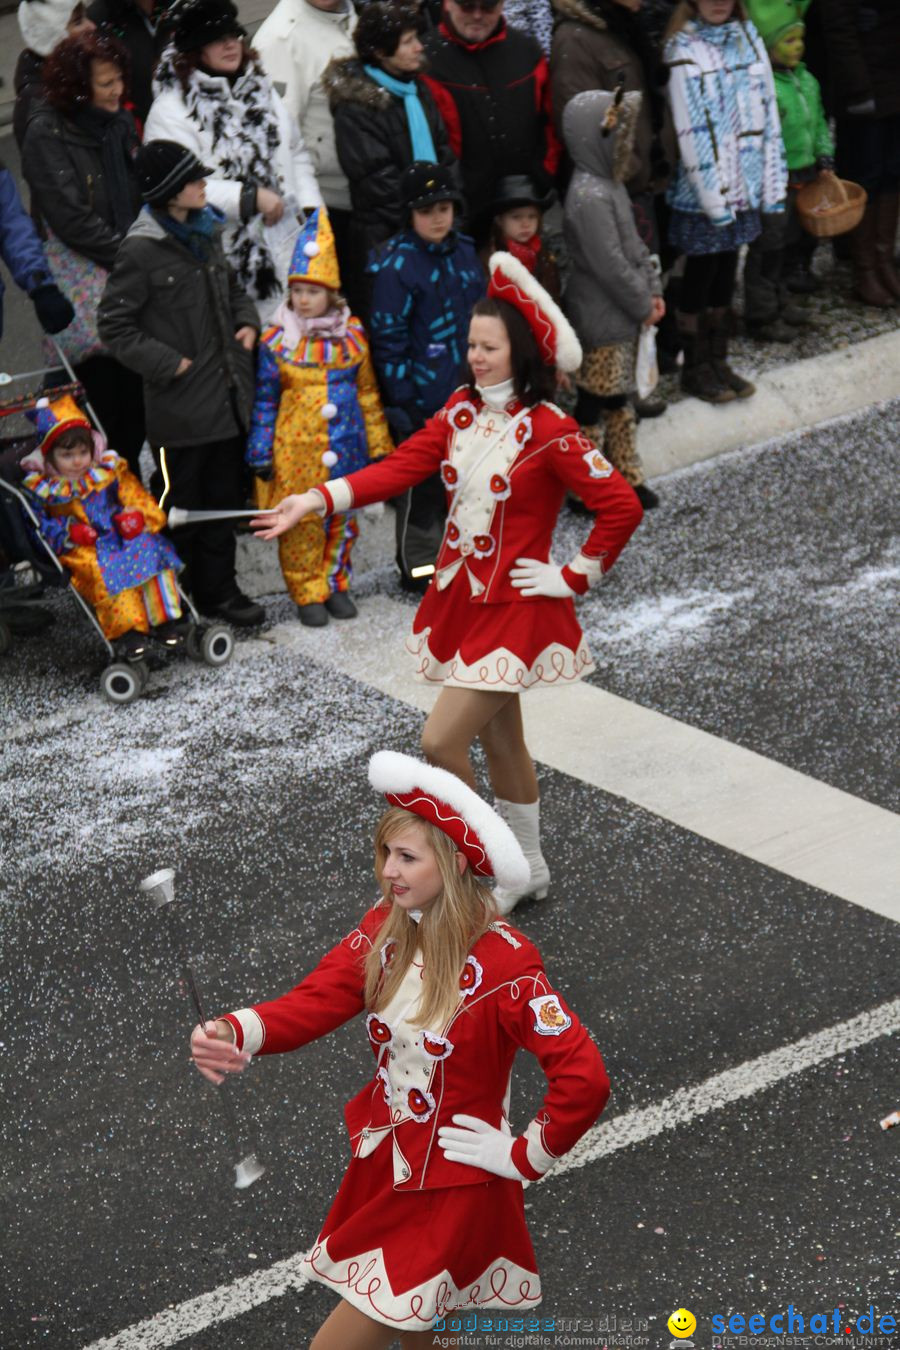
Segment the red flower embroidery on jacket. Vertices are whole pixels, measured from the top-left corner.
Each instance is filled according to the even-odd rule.
[[[455,1047],[447,1038],[435,1033],[424,1032],[422,1042],[422,1047],[426,1055],[435,1060],[443,1060],[449,1057]]]
[[[533,429],[531,417],[525,417],[516,427],[514,435],[514,440],[519,447],[523,446],[530,438]]]
[[[466,958],[466,962],[460,975],[459,986],[464,996],[471,994],[481,985],[483,978],[483,970],[481,965],[475,957],[470,955]]]
[[[451,491],[455,490],[459,481],[459,473],[456,467],[448,461],[444,461],[441,466],[440,475],[444,486]]]
[[[454,521],[450,521],[447,526],[446,531],[446,542],[451,547],[456,547],[458,543],[460,535],[459,529]]]
[[[485,558],[491,556],[495,549],[495,539],[489,534],[478,534],[473,537],[472,543],[474,555],[478,558]]]
[[[464,430],[471,426],[475,420],[476,412],[474,405],[467,401],[461,403],[448,412],[448,421],[455,430]]]
[[[409,1090],[407,1097],[407,1106],[413,1118],[418,1121],[425,1121],[433,1114],[436,1104],[434,1097],[429,1093],[414,1087]]]
[[[508,478],[502,474],[498,473],[491,474],[489,484],[489,488],[492,495],[498,500],[507,500],[511,494],[511,486]]]
[[[374,1014],[369,1014],[366,1019],[366,1028],[368,1036],[374,1045],[382,1046],[392,1040],[392,1032],[390,1026],[381,1020]]]

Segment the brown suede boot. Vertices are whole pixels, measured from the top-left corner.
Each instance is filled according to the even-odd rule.
[[[879,276],[877,246],[879,223],[880,198],[874,197],[868,201],[862,221],[850,235],[853,268],[854,294],[862,303],[881,308],[893,307],[894,297],[886,288]]]
[[[735,398],[735,392],[721,382],[710,363],[709,337],[706,324],[706,314],[686,314],[681,311],[678,315],[678,326],[683,348],[683,363],[681,371],[680,386],[685,393],[712,404],[719,404],[731,401]]]
[[[900,193],[886,193],[878,196],[876,200],[877,210],[877,226],[875,240],[876,270],[877,279],[885,290],[893,297],[894,301],[900,301],[900,281],[894,260],[898,222],[900,214]]]
[[[725,308],[708,310],[711,366],[719,381],[734,393],[735,398],[744,399],[755,394],[755,386],[732,369],[728,363],[729,311]]]

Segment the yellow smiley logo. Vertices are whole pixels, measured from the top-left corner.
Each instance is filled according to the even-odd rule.
[[[679,1308],[671,1314],[666,1325],[674,1337],[680,1339],[690,1337],[696,1329],[697,1323],[695,1316],[685,1308]]]

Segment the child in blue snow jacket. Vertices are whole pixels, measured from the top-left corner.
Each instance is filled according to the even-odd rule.
[[[340,279],[332,229],[324,207],[310,214],[296,242],[288,279],[289,293],[260,339],[256,391],[246,456],[248,465],[263,482],[256,492],[259,505],[310,488],[324,478],[342,476],[393,450],[382,411],[365,331],[340,294]],[[351,619],[358,613],[349,592],[351,577],[350,554],[358,529],[354,511],[321,518],[311,516],[279,538],[279,560],[287,586],[304,626],[321,627],[333,619]]]
[[[404,172],[400,189],[410,225],[374,253],[368,269],[373,278],[371,337],[372,354],[392,435],[398,443],[422,427],[462,382],[471,308],[486,292],[486,276],[471,239],[454,229],[454,208],[460,199],[451,170],[430,162],[415,162]],[[437,475],[405,493],[397,504],[397,561],[405,588],[423,590],[440,543],[446,506],[444,490]]]

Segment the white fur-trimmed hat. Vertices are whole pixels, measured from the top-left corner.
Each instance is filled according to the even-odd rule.
[[[20,30],[26,47],[45,58],[67,35],[67,25],[75,7],[76,0],[21,0],[17,13]]]
[[[372,755],[369,764],[369,782],[376,791],[383,793],[389,804],[410,811],[447,834],[469,861],[478,876],[493,876],[501,887],[520,890],[530,880],[530,869],[520,846],[508,825],[484,800],[452,773],[399,752],[379,751]]]
[[[583,353],[576,333],[565,316],[545,289],[519,260],[507,252],[497,252],[492,255],[489,262],[490,279],[487,290],[488,296],[505,301],[518,309],[528,323],[536,339],[544,363],[565,372],[577,370],[582,363]]]

